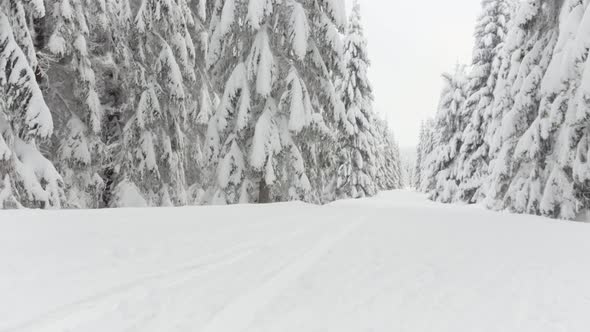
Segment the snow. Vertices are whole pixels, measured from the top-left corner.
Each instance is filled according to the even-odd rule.
[[[227,140],[232,142],[228,152],[219,165],[218,176],[218,181],[221,188],[225,189],[231,184],[238,185],[242,182],[245,164],[244,156],[233,136]]]
[[[198,11],[197,9],[198,17],[203,21],[205,21],[207,17],[207,15],[206,0],[199,0],[198,3]]]
[[[148,131],[144,131],[141,135],[141,148],[137,152],[137,158],[140,162],[139,168],[143,171],[157,171],[158,167],[157,162],[157,158],[152,133]]]
[[[60,148],[60,158],[65,161],[70,160],[84,165],[88,165],[92,162],[92,158],[89,145],[84,134],[86,127],[80,119],[72,115],[72,119],[67,123],[70,134]]]
[[[307,53],[309,34],[310,36],[310,29],[305,12],[303,6],[299,3],[295,2],[292,6],[292,10],[290,24],[290,36],[292,47],[296,56],[297,56],[299,60],[304,60]]]
[[[312,111],[310,105],[309,96],[304,91],[303,84],[295,68],[292,67],[287,78],[289,99],[290,103],[289,108],[289,130],[296,134],[300,133],[301,131],[311,123],[311,116]]]
[[[251,99],[250,96],[249,87],[247,79],[247,70],[244,63],[239,63],[234,69],[226,84],[224,95],[215,116],[218,131],[223,131],[227,129],[228,125],[228,117],[234,113],[233,109],[234,107],[238,108],[238,113],[240,121],[237,124],[238,130],[244,129],[247,124]],[[230,100],[239,97],[239,102],[236,107]]]
[[[324,0],[322,1],[327,7],[328,11],[333,18],[336,24],[340,27],[344,27],[346,23],[346,13],[344,4],[344,0]]]
[[[0,211],[0,295],[0,331],[113,331],[201,331],[205,332],[316,331],[536,331],[586,331],[590,323],[586,310],[590,304],[590,268],[586,257],[590,247],[590,225],[493,212],[478,207],[438,205],[413,192],[397,191],[382,194],[374,199],[339,202],[323,207],[295,203],[268,205],[163,209],[130,209],[87,211]]]
[[[235,8],[235,0],[229,0],[224,3],[223,7],[220,21],[219,26],[220,35],[222,36],[226,35],[229,31],[231,26],[234,22]]]
[[[74,11],[71,5],[69,0],[66,0],[61,2],[60,11],[61,9],[61,15],[68,20],[71,19],[74,14],[73,11]]]
[[[14,140],[13,150],[17,157],[15,161],[16,166],[15,173],[22,183],[28,195],[28,199],[43,202],[49,207],[56,208],[61,208],[60,198],[62,189],[60,188],[62,180],[60,175],[52,163],[41,154],[34,142],[26,142],[18,138]]]
[[[125,180],[118,184],[115,191],[116,199],[115,207],[127,207],[144,208],[150,206],[147,202],[133,182]]]
[[[182,73],[179,66],[176,61],[172,50],[169,45],[164,45],[161,51],[160,56],[158,60],[157,66],[157,70],[166,76],[166,80],[167,86],[172,97],[176,100],[183,100],[185,97],[185,95],[182,78]]]
[[[266,29],[260,29],[256,35],[252,48],[252,50],[247,60],[249,77],[253,81],[255,81],[256,91],[261,97],[268,97],[272,91],[273,83],[273,75],[275,63],[269,43],[269,37]]]
[[[273,118],[276,112],[276,106],[273,100],[269,99],[266,104],[264,110],[260,116],[256,125],[250,155],[250,163],[252,167],[258,170],[262,170],[267,162],[275,153],[279,153],[282,147],[277,129]]]
[[[44,17],[45,15],[45,8],[43,0],[31,0],[27,2],[32,6],[35,18],[36,17]]]
[[[38,85],[31,80],[36,76],[34,72],[27,61],[22,49],[18,45],[14,37],[8,18],[4,13],[0,11],[0,41],[3,45],[0,54],[0,69],[3,73],[0,77],[0,84],[5,85],[13,85],[22,94],[19,99],[14,97],[8,98],[11,94],[3,94],[3,98],[7,98],[8,105],[8,109],[15,108],[19,108],[11,112],[24,113],[24,117],[19,114],[18,118],[23,119],[24,130],[28,131],[27,135],[43,138],[50,137],[53,131],[53,122],[51,114],[44,100],[42,92]]]
[[[265,16],[269,14],[273,9],[273,5],[271,1],[267,0],[250,0],[248,4],[248,11],[247,18],[248,16],[248,21],[254,30],[260,29],[262,23]]]

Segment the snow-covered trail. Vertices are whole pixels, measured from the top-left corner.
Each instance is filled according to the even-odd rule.
[[[338,202],[324,208],[297,203],[261,206],[214,207],[103,211],[0,211],[0,332],[17,331],[96,332],[139,331],[267,332],[360,331],[454,331],[585,331],[590,327],[590,225],[491,212],[475,207],[440,205],[428,202],[419,194],[397,190],[368,200]]]

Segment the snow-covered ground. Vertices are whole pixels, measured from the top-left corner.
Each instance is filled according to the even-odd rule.
[[[590,225],[490,212],[476,207],[437,205],[412,192],[398,191],[367,200],[338,202],[330,206],[318,207],[297,203],[260,206],[215,207],[97,211],[0,211],[0,331],[112,332],[125,331],[281,332],[404,331],[469,332],[474,331],[587,332],[590,324]]]

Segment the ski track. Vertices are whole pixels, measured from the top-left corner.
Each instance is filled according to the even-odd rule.
[[[126,297],[132,297],[138,293],[145,292],[156,289],[164,289],[176,284],[181,284],[207,275],[220,269],[228,267],[254,254],[264,248],[273,247],[281,243],[305,234],[305,230],[298,230],[283,237],[265,243],[255,242],[230,248],[221,254],[214,254],[199,258],[197,261],[166,271],[144,276],[109,289],[53,310],[32,320],[18,324],[17,326],[1,329],[0,332],[54,331],[58,332],[69,331],[68,327],[76,326],[91,319],[100,319],[100,315],[113,308],[113,303],[123,303]]]
[[[52,311],[34,320],[20,324],[14,327],[0,330],[2,332],[21,332],[30,331],[38,329],[49,330],[59,330],[58,327],[51,327],[51,325],[64,325],[68,326],[84,320],[88,315],[83,312],[103,312],[100,307],[110,307],[113,302],[129,293],[137,290],[158,287],[162,287],[168,284],[176,283],[183,279],[195,278],[229,265],[247,257],[255,251],[255,247],[244,247],[230,251],[225,254],[209,257],[205,262],[201,261],[169,271],[140,278],[115,287],[65,306]]]
[[[349,235],[359,226],[362,221],[357,221],[347,225],[341,230],[334,234],[330,234],[314,247],[295,261],[283,267],[270,277],[265,283],[243,295],[217,313],[207,326],[201,331],[206,332],[218,332],[233,331],[238,332],[243,330],[249,326],[254,320],[257,314],[269,304],[273,298],[301,276],[334,247],[334,245]]]
[[[53,211],[51,220],[25,220],[27,212],[19,211],[21,223],[8,221],[0,210],[0,219],[7,232],[0,235],[0,287],[19,299],[13,306],[0,295],[0,332],[423,332],[481,331],[486,332],[586,332],[590,323],[586,310],[590,305],[590,271],[587,255],[590,250],[590,225],[491,212],[475,207],[440,205],[426,201],[422,195],[398,190],[372,199],[339,202],[323,207],[295,204],[166,210],[89,212],[89,221],[81,221],[78,213],[68,212],[71,218],[63,222]],[[43,213],[32,212],[37,219]]]

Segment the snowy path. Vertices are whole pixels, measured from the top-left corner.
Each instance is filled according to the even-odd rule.
[[[590,323],[590,225],[489,212],[475,207],[437,205],[414,193],[399,191],[368,200],[339,202],[327,207],[316,207],[297,203],[260,206],[105,211],[24,211],[0,212],[0,332],[35,331],[51,332],[186,331],[220,332],[407,331],[477,331],[586,332]]]
[[[203,331],[210,332],[235,331],[244,330],[254,319],[259,311],[267,306],[273,298],[279,295],[279,293],[302,276],[323,256],[329,252],[338,241],[351,234],[354,229],[358,227],[359,222],[353,222],[345,226],[343,230],[339,231],[334,234],[330,234],[318,244],[313,247],[301,257],[294,262],[290,262],[284,267],[282,267],[260,286],[254,289],[230,304],[219,313],[214,318]]]

